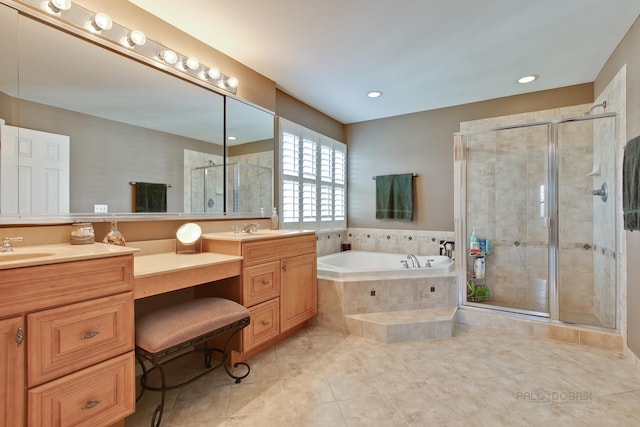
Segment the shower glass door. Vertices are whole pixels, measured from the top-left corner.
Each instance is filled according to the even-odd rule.
[[[463,170],[464,217],[467,281],[467,304],[489,306],[505,310],[549,317],[548,260],[549,239],[548,172],[548,126],[543,124],[464,135],[465,160]],[[485,256],[485,277],[478,277],[474,269],[477,257],[469,255],[469,238],[474,227],[480,239],[490,240],[489,254]]]
[[[557,124],[557,131],[550,132],[551,141],[557,138],[558,173],[558,238],[557,253],[558,319],[566,322],[610,328],[616,328],[616,262],[615,169],[615,117],[594,118]]]

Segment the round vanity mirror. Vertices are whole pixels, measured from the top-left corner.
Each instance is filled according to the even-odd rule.
[[[194,223],[187,223],[180,226],[176,234],[177,239],[182,245],[189,246],[193,245],[201,238],[202,232],[201,227]]]

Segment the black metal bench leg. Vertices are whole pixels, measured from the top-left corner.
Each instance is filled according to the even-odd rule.
[[[234,379],[236,383],[240,383],[242,379],[246,378],[250,373],[250,367],[247,363],[243,362],[234,363],[233,367],[236,368],[241,365],[246,366],[246,372],[244,375],[238,376],[231,372],[226,362],[228,357],[228,347],[234,335],[240,332],[242,330],[239,329],[230,334],[224,346],[223,353],[223,357],[222,364],[228,376]]]
[[[155,409],[152,418],[151,423],[151,427],[159,427],[161,422],[164,410],[166,393],[166,385],[165,374],[164,369],[162,365],[154,364],[154,368],[156,368],[159,370],[161,379],[161,398],[160,403]]]

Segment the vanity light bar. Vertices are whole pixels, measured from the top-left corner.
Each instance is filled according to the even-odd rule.
[[[73,3],[69,0],[17,0],[36,10],[45,12],[49,16],[56,20],[80,30],[88,35],[96,36],[127,49],[119,51],[126,54],[130,51],[134,51],[130,56],[140,55],[146,58],[148,63],[153,66],[179,72],[194,78],[203,83],[218,88],[235,95],[237,93],[238,79],[221,73],[218,68],[204,65],[197,58],[179,53],[147,38],[143,32],[137,29],[131,30],[113,22],[109,16],[102,12],[96,13]]]

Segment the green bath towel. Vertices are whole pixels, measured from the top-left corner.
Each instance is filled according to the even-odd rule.
[[[413,221],[413,174],[390,175],[376,176],[376,219],[393,219]]]
[[[628,141],[624,149],[623,172],[623,204],[624,226],[625,230],[640,230],[640,135]]]

